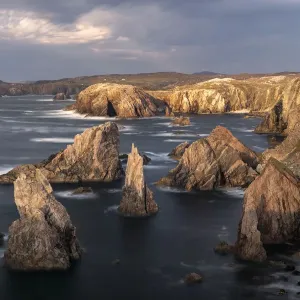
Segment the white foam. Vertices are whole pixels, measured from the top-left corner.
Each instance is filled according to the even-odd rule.
[[[158,186],[157,188],[162,191],[164,192],[177,193],[187,193],[189,192],[185,190],[172,187],[162,186]]]
[[[147,152],[143,152],[148,156],[150,156],[148,157],[152,159],[150,160],[157,161],[161,161],[172,160],[168,155],[168,153],[159,153]]]
[[[258,151],[265,151],[265,148],[257,146],[254,146],[252,147]]]
[[[245,191],[239,188],[230,188],[226,189],[224,188],[220,188],[219,190],[226,194],[235,198],[243,198],[245,193]]]
[[[144,169],[157,169],[170,168],[166,165],[167,166],[162,165],[144,165]]]
[[[78,119],[97,120],[116,120],[116,118],[114,117],[105,117],[95,116],[91,116],[80,114],[74,111],[55,110],[50,110],[52,111],[45,111],[43,116],[39,116],[39,118],[59,118]]]
[[[232,127],[231,129],[236,131],[246,133],[252,132],[255,130],[253,129],[249,129],[244,127],[240,128]]]
[[[53,102],[53,99],[37,99],[36,102]]]
[[[112,206],[111,206],[105,209],[104,212],[106,214],[110,212],[117,212],[118,211],[119,205],[114,205]]]
[[[75,194],[73,194],[74,190],[70,191],[54,192],[56,193],[54,194],[62,198],[68,198],[85,199],[91,199],[96,197],[96,194],[91,192],[92,193]]]
[[[38,142],[55,143],[68,143],[73,144],[74,140],[75,139],[67,138],[33,138],[31,139],[30,140],[30,141],[34,142]]]
[[[168,140],[164,140],[164,142],[169,142],[176,143],[180,144],[178,143],[189,142],[190,142],[190,140],[176,139],[166,139]]]
[[[105,192],[110,193],[121,193],[122,191],[122,189],[105,189]]]
[[[196,134],[186,133],[180,133],[176,134],[178,133],[168,132],[160,132],[162,133],[153,134],[150,136],[159,137],[178,137],[176,136],[181,137],[195,137],[200,136]]]

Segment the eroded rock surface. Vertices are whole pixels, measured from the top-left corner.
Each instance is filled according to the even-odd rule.
[[[76,230],[72,223],[69,215],[63,205],[54,198],[53,191],[49,183],[42,173],[39,169],[35,169],[35,171],[28,174],[21,173],[14,185],[14,191],[15,201],[20,217],[9,227],[9,235],[7,247],[4,257],[5,265],[12,269],[21,270],[45,270],[66,269],[70,267],[72,261],[77,260],[81,257],[82,251],[76,236]]]
[[[154,200],[153,194],[146,184],[145,181],[143,169],[143,158],[139,154],[138,149],[132,145],[132,151],[128,156],[128,160],[127,164],[125,184],[123,190],[122,199],[119,208],[119,212],[126,216],[139,217],[148,216],[154,214],[158,212],[158,207]]]
[[[187,142],[185,142],[180,144],[176,147],[170,152],[169,156],[173,158],[173,159],[180,160],[183,155],[185,152],[188,147],[189,149],[190,144]]]
[[[119,179],[123,175],[123,171],[119,157],[119,133],[117,124],[109,122],[99,126],[90,128],[81,134],[75,136],[74,143],[70,145],[63,151],[51,156],[46,160],[35,166],[39,168],[47,179],[51,182],[70,182],[93,181],[102,181],[107,182]],[[25,165],[16,168],[4,175],[0,176],[0,183],[12,183],[18,176],[21,172],[30,173],[35,169],[31,166]]]
[[[184,126],[192,125],[191,124],[190,119],[191,118],[187,117],[179,116],[181,117],[174,118],[172,122],[173,125]]]
[[[236,252],[239,258],[252,261],[264,261],[267,257],[264,244],[281,244],[299,238],[300,214],[300,189],[299,181],[288,168],[273,158],[271,158],[268,162],[262,174],[250,185],[245,194],[243,208],[243,212],[239,227],[238,237],[236,245]]]
[[[171,171],[167,177],[161,179],[158,183],[162,185],[182,187],[188,190],[194,189],[207,190],[211,190],[220,186],[229,186],[233,187],[240,186],[244,187],[250,184],[258,174],[254,170],[258,163],[258,159],[255,153],[248,148],[232,135],[230,131],[223,127],[217,126],[212,132],[209,137],[201,139],[193,143],[184,153],[177,167]]]
[[[110,83],[112,84],[97,84],[89,87],[77,95],[76,109],[79,113],[100,116],[109,116],[113,117],[116,116],[125,118],[140,117],[151,117],[158,114],[160,106],[164,107],[166,105],[161,101],[156,99],[141,89],[130,85],[120,85]]]

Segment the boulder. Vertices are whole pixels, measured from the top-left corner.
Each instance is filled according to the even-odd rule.
[[[53,100],[64,100],[71,99],[71,98],[69,94],[62,93],[58,93],[54,96]]]
[[[73,225],[69,216],[63,205],[54,198],[53,191],[49,183],[40,170],[38,169],[30,174],[21,173],[14,184],[14,191],[15,201],[20,217],[21,218],[13,222],[9,229],[9,236],[6,250],[4,256],[5,265],[11,269],[31,271],[50,270],[63,270],[68,269],[73,261],[77,260],[81,257],[82,251],[76,236],[76,229]]]
[[[234,252],[234,246],[230,245],[226,242],[225,241],[221,241],[214,249],[215,253],[222,255],[227,255]]]
[[[100,116],[108,116],[112,117],[116,116],[124,118],[143,117],[151,117],[159,114],[159,106],[166,106],[163,102],[155,98],[141,89],[131,85],[120,85],[110,83],[112,84],[97,84],[89,87],[77,95],[76,108],[79,113]]]
[[[186,275],[185,279],[185,283],[189,285],[191,284],[195,284],[200,283],[203,281],[203,277],[200,275],[196,273],[191,273],[187,275]]]
[[[173,125],[182,126],[186,126],[191,125],[190,120],[190,119],[191,118],[187,117],[179,116],[181,117],[177,117],[173,119],[172,123]]]
[[[194,189],[205,190],[211,190],[220,186],[239,187],[246,187],[254,180],[257,175],[255,169],[258,163],[258,159],[255,153],[248,148],[235,138],[229,130],[218,125],[207,138],[203,138],[193,143],[184,153],[177,167],[171,171],[167,177],[161,179],[157,184],[170,186],[181,187],[190,190]]]
[[[93,191],[91,187],[80,187],[78,188],[72,192],[73,195],[77,195],[84,194],[93,193]]]
[[[256,133],[282,133],[287,127],[287,125],[283,117],[283,103],[281,99],[264,118],[262,122],[255,130]]]
[[[132,150],[128,157],[127,167],[126,172],[125,185],[123,189],[122,199],[119,208],[119,212],[126,216],[137,217],[141,217],[148,216],[154,214],[158,212],[158,207],[154,200],[152,191],[148,188],[145,182],[143,168],[143,158],[139,153],[137,148],[132,144]]]
[[[0,183],[12,183],[19,176],[20,172],[28,174],[35,170],[35,166],[39,168],[47,179],[51,182],[66,182],[97,181],[109,182],[120,178],[124,175],[121,163],[119,159],[119,133],[117,124],[109,122],[102,125],[88,129],[81,134],[75,136],[73,145],[68,145],[66,149],[58,153],[51,156],[46,160],[34,166],[32,165],[19,166],[8,173],[4,175],[0,176]]]
[[[170,152],[169,156],[177,160],[180,160],[184,153],[187,148],[189,148],[190,144],[187,142],[185,142],[180,144]]]
[[[267,257],[264,245],[281,244],[299,238],[300,214],[300,194],[299,181],[288,168],[273,158],[271,158],[268,162],[261,175],[250,185],[245,194],[242,217],[240,222],[236,247],[236,253],[238,257],[244,260],[257,261],[264,261]]]

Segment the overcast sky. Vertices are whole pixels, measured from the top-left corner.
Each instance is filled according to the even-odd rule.
[[[300,0],[71,0],[0,0],[0,79],[10,81],[49,79],[111,73],[129,73],[167,71],[191,73],[206,70],[227,73],[256,72],[300,71]]]

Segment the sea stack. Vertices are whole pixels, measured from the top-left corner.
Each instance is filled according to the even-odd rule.
[[[89,181],[110,182],[118,179],[122,177],[124,172],[119,158],[119,133],[117,125],[111,122],[105,124],[90,128],[86,130],[81,134],[76,135],[72,145],[68,145],[66,149],[56,154],[50,156],[49,158],[34,166],[40,169],[49,182],[66,183]],[[0,184],[12,183],[16,180],[20,173],[29,173],[33,171],[32,165],[23,165],[16,168],[4,175],[0,175]]]
[[[62,93],[58,93],[54,96],[53,100],[66,100],[71,99],[70,95],[68,94]]]
[[[21,218],[13,222],[9,229],[9,235],[7,249],[4,256],[5,265],[11,269],[29,271],[52,270],[63,270],[68,269],[73,261],[77,260],[81,257],[82,251],[76,236],[76,229],[72,224],[70,217],[64,206],[55,199],[51,186],[47,180],[39,169],[35,169],[35,173],[27,174],[22,173],[14,183],[14,191],[15,201],[20,217]]]
[[[134,217],[142,217],[149,216],[158,212],[158,206],[154,200],[152,191],[148,187],[145,182],[143,168],[143,157],[139,153],[138,149],[133,144],[131,153],[128,155],[128,159],[126,172],[125,185],[123,188],[123,193],[121,202],[119,208],[119,212],[125,216]]]
[[[249,187],[246,191],[244,198],[243,212],[239,227],[238,237],[236,245],[236,255],[243,260],[256,261],[260,262],[265,260],[267,256],[264,245],[281,244],[298,239],[300,235],[299,229],[300,227],[300,194],[299,181],[289,169],[272,157],[268,162],[263,172]]]
[[[211,190],[220,186],[237,187],[247,187],[255,179],[258,174],[255,170],[258,163],[258,159],[255,153],[245,146],[236,138],[232,134],[229,130],[218,125],[207,138],[203,138],[191,144],[184,152],[176,168],[170,171],[167,177],[162,178],[157,184],[161,185],[179,187],[189,190],[195,189],[202,190]]]

